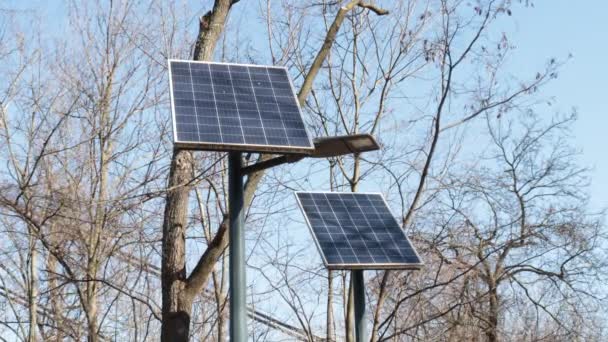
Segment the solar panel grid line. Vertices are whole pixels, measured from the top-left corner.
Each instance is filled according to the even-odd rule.
[[[376,241],[381,241],[376,233],[375,228],[369,220],[365,214],[365,208],[361,204],[359,200],[357,200],[355,196],[355,200],[357,204],[357,208],[359,209],[362,214],[361,216],[366,223],[369,230],[374,236]],[[384,248],[379,248],[378,246],[374,246],[373,250],[379,250],[381,254],[385,257],[378,260],[379,256],[373,252],[371,248],[368,245],[369,253],[374,260],[374,262],[380,263],[383,262],[388,262],[390,259]],[[369,210],[372,210],[377,212],[374,206],[372,205]]]
[[[373,225],[369,221],[366,215],[363,214],[364,212],[363,208],[360,206],[358,202],[357,203],[362,214],[363,215],[361,215],[366,222],[368,227],[372,233],[376,238],[377,241],[381,241],[380,240],[375,231]],[[388,262],[390,259],[388,255],[384,249],[380,249],[383,254],[384,254],[385,258],[385,260],[375,260],[373,261],[380,262]],[[378,214],[377,210],[372,206],[373,210],[377,212],[375,213]],[[372,254],[370,250],[370,254]]]
[[[369,257],[375,262],[377,262],[377,260],[375,260],[374,255],[372,252],[369,241],[361,240],[363,241],[363,245],[365,245],[366,251]],[[356,207],[352,208],[357,210],[362,213],[364,212],[364,211],[363,207],[356,201],[356,197],[352,197],[355,199]],[[372,227],[365,221],[370,231]],[[348,213],[352,218],[352,216],[349,211]],[[364,215],[361,216],[364,217]],[[372,233],[373,235],[373,230]]]
[[[417,259],[421,261],[422,259],[418,252],[417,251],[413,246],[414,246],[409,238],[403,229],[400,229],[400,231],[408,242],[411,247],[410,249],[414,254],[414,255]],[[398,227],[402,228],[401,227],[395,216],[390,208],[390,207],[384,196],[380,196],[382,201],[390,214],[390,217]]]
[[[272,91],[273,97],[276,103],[275,106],[277,108],[277,112],[280,118],[280,121],[282,126],[285,133],[285,137],[288,144],[290,143],[286,128],[282,116],[278,103],[274,89],[272,85],[272,80],[269,73],[268,69],[266,69],[266,74],[271,85],[271,89]]]
[[[172,70],[169,66],[170,83],[169,81],[170,89],[170,96],[172,97],[171,101],[172,113],[176,112],[175,111],[175,100],[173,99],[174,95],[174,89],[173,91],[174,86],[172,81],[174,77],[170,74],[172,74]],[[175,118],[173,121],[173,129],[174,141],[178,140],[177,139],[177,124]]]
[[[361,253],[361,250],[356,250],[353,246],[352,241],[353,240],[349,239],[349,234],[354,234],[352,233],[347,234],[343,227],[344,227],[341,223],[340,225],[344,235],[344,240],[348,243],[350,248],[352,252],[351,257],[347,261],[343,258],[344,263],[352,263],[356,262],[361,263],[358,252]],[[334,204],[332,204],[332,200],[335,202],[340,201],[341,203],[345,203],[339,198],[337,198],[330,200],[328,193],[324,194],[329,204],[329,207],[332,211],[337,221],[341,222],[341,219],[345,221],[345,218],[340,218],[335,214]],[[353,229],[358,231],[356,226],[350,217],[348,210],[345,210],[346,215],[348,215],[351,221]],[[342,256],[342,252],[338,255]],[[347,207],[344,205],[345,209]]]
[[[380,239],[374,228],[373,224],[370,222],[366,215],[362,215],[363,218],[366,222],[372,233],[376,239],[376,241],[380,241]],[[380,249],[384,257],[384,262],[388,262],[390,260],[390,256],[389,255],[384,248]],[[374,205],[372,205],[369,210],[373,210],[376,214],[379,218],[380,217],[380,213],[379,213]],[[361,211],[361,212],[365,212],[364,211],[363,205],[362,207],[358,200],[357,203],[358,204]],[[379,262],[382,260],[376,260],[375,261]],[[390,242],[394,244],[394,241],[390,240],[392,241]]]
[[[323,192],[296,192],[296,199],[306,219],[307,224],[327,269],[419,269],[422,265],[422,260],[392,213],[385,198],[380,193],[345,193]],[[337,224],[339,230],[330,231],[325,222],[326,219]],[[330,244],[325,241],[327,237],[337,237],[340,241],[335,244]],[[326,233],[320,231],[319,224],[323,224],[323,229]]]
[[[239,122],[239,126],[241,130],[241,133],[243,138],[243,142],[246,142],[245,138],[245,134],[243,130],[243,127],[239,110],[239,105],[236,97],[236,93],[232,79],[232,74],[230,71],[230,66],[228,66],[228,71],[229,76],[230,84],[233,90],[232,96],[234,100],[235,104],[237,108],[237,117]]]
[[[263,101],[264,109],[265,110],[271,106],[275,107],[276,111],[272,113],[277,115],[278,123],[274,126],[268,128],[268,132],[270,136],[271,140],[277,141],[279,140],[285,144],[289,144],[285,127],[284,125],[282,116],[275,97],[270,97],[270,94],[274,94],[274,93],[272,84],[267,69],[263,72],[253,74],[256,79],[256,82],[268,82],[268,88],[260,87],[256,88],[256,101]],[[270,100],[275,98],[274,102]],[[267,120],[266,123],[272,123]]]
[[[325,255],[327,251],[323,251],[320,243],[319,242],[320,252],[324,258],[327,262],[325,263],[328,268],[333,264],[340,264],[345,265],[354,263],[351,259],[351,261],[344,260],[343,253],[339,253],[335,256],[340,259],[340,263],[334,262],[330,262],[333,260],[329,260],[329,257]],[[357,256],[352,246],[349,241],[346,237],[346,234],[342,227],[338,224],[337,226],[339,227],[343,235],[344,235],[343,240],[348,243],[349,247],[354,255]],[[332,213],[337,223],[339,221],[338,217],[333,210],[330,205],[326,205]],[[316,203],[313,199],[312,201],[320,214],[324,211]],[[333,236],[327,227],[327,226],[323,219],[322,220],[328,231],[328,235],[333,241]],[[311,225],[311,232],[314,237],[315,235],[315,240],[318,241],[314,232],[314,227],[313,229]],[[337,250],[341,250],[338,244],[335,244],[334,248]],[[325,200],[329,203],[329,199],[328,199],[326,194],[322,194],[325,196]]]
[[[348,209],[347,205],[343,198],[338,197],[337,196],[335,200],[339,200],[344,208],[346,209],[345,212],[352,224],[354,229],[357,230],[357,233],[361,233],[357,227],[355,222],[356,222],[353,218],[349,210]],[[362,252],[359,250],[355,250],[354,246],[353,248],[353,243],[351,239],[348,239],[348,234],[345,233],[345,236],[351,247],[355,253],[355,258],[357,262],[361,263],[361,258],[358,256],[360,255],[355,252]],[[363,251],[367,253],[373,260],[373,256],[367,242],[364,240],[362,240],[362,244],[365,249],[367,249]],[[327,193],[326,196],[328,196]]]
[[[344,240],[348,243],[348,245],[354,256],[356,260],[357,256],[356,252],[347,236],[346,232],[344,230],[343,226],[339,224],[339,226],[344,236]],[[338,223],[340,222],[340,219],[339,219],[330,203],[329,207],[334,217]],[[342,261],[346,263],[342,254],[339,254],[339,256],[342,260]],[[328,194],[324,194],[326,199],[329,204],[329,199],[327,195]]]
[[[226,117],[220,115],[220,106],[217,104],[229,101],[218,101],[218,93],[222,88],[227,86],[226,84],[222,85],[220,81],[215,81],[213,76],[214,72],[208,64],[209,72],[210,82],[213,93],[215,108],[218,117],[219,129],[219,136],[221,141],[223,142],[227,139],[231,139],[227,136],[239,136],[239,138],[243,138],[242,130],[240,126],[233,126],[238,128],[232,128],[231,129],[232,125],[226,123]],[[238,106],[235,101],[236,112],[238,118]],[[230,133],[237,133],[237,131],[240,131],[240,136],[237,134],[227,134]],[[231,140],[240,140],[235,138],[234,138]],[[232,88],[232,84],[228,87]],[[227,88],[223,88],[225,92],[226,89]]]
[[[325,208],[328,208],[326,212],[331,212],[335,221],[334,227],[338,227],[343,236],[342,237],[342,242],[338,241],[334,241],[334,249],[339,252],[334,256],[333,254],[332,257],[336,257],[340,259],[340,264],[348,264],[353,263],[356,256],[355,250],[350,242],[347,238],[346,232],[344,231],[343,226],[339,224],[340,221],[332,207],[327,196],[327,194],[323,194],[328,204],[322,207],[318,206],[316,201],[312,200],[319,213],[319,215],[327,228],[329,228],[322,215]],[[348,249],[350,249],[350,260],[345,260],[344,250],[348,250],[342,246],[344,242],[348,245]],[[329,237],[333,240],[334,235],[331,233],[330,229],[327,229],[327,233]],[[326,259],[331,263],[336,264],[336,261],[330,260],[330,256],[326,256]],[[327,253],[324,250],[323,253]]]
[[[385,217],[392,221],[393,225],[399,228],[399,232],[403,234],[404,237],[412,248],[407,249],[413,251],[417,259],[421,260],[421,259],[417,252],[413,247],[413,245],[401,227],[395,216],[390,209],[390,207],[383,196],[379,196],[380,200],[384,205],[389,215],[385,215]],[[391,239],[390,241],[393,245],[394,249],[397,251],[401,250],[397,244],[396,244],[395,240]],[[378,207],[374,206],[373,207],[380,217],[382,215],[377,210]],[[402,256],[406,257],[408,256],[400,252]]]
[[[276,101],[271,101],[272,98],[270,97],[273,93],[271,81],[266,68],[264,71],[259,73],[255,72],[253,77],[255,77],[257,83],[267,84],[267,87],[257,87],[255,90],[255,97],[257,102],[263,104],[262,110],[267,111],[272,106],[276,107],[274,111],[269,111],[274,115],[276,115],[277,123],[269,121],[268,118],[262,118],[262,122],[266,121],[267,124],[272,124],[267,130],[271,141],[277,141],[277,139],[281,138],[283,143],[288,144],[285,127],[284,128],[283,119],[281,115]]]
[[[264,124],[262,117],[260,113],[260,107],[255,96],[253,96],[254,102],[256,106],[257,110],[257,114],[260,120],[260,123],[262,127],[264,139],[265,139],[267,145],[269,143]],[[253,92],[253,81],[251,77],[251,73],[250,73],[249,69],[247,69],[247,73]]]
[[[297,195],[297,192],[296,194],[296,200],[298,203],[308,227],[310,232],[313,237],[314,241],[315,239],[315,244],[319,253],[320,254],[324,264],[326,267],[330,264],[329,263],[324,253],[321,248],[321,245],[316,235],[313,231],[312,225],[309,218],[307,214],[304,210],[304,206],[302,204],[300,199]],[[316,207],[315,203],[312,204]],[[331,236],[329,236],[329,237],[331,241]]]
[[[215,114],[218,125],[219,136],[223,135],[222,134],[221,124],[219,118],[219,114],[217,111],[217,100],[215,97],[215,93],[214,89],[213,82],[210,82],[212,91],[212,95],[215,108]],[[194,88],[194,82],[192,74],[191,65],[192,64],[188,64],[190,71],[190,76],[192,80],[192,89],[194,101],[196,101],[196,94]],[[197,117],[197,132],[199,132],[199,139],[201,139],[200,136],[200,128],[198,128],[198,112],[196,108],[196,106],[194,106],[196,115]],[[209,74],[211,79],[211,71],[209,70]]]
[[[273,90],[278,103],[291,103],[295,105],[295,110],[299,112],[300,110],[299,100],[296,94],[296,92],[291,81],[287,78],[287,91],[285,92],[283,88],[273,87]],[[287,135],[289,139],[290,137],[296,141],[302,138],[309,138],[305,126],[304,120],[297,121],[290,118],[286,118],[285,122],[290,122],[291,126],[287,128]],[[280,91],[284,92],[277,98],[276,92],[280,90]],[[299,134],[299,135],[294,138],[294,134]],[[299,131],[297,133],[293,130],[297,129]],[[297,125],[300,127],[293,128]],[[286,74],[288,69],[285,69]],[[269,72],[269,69],[266,70]]]
[[[188,85],[188,93],[185,92],[186,88],[182,87],[184,92],[179,93],[183,96],[182,101],[174,100],[180,105],[185,105],[185,103],[190,103],[194,104],[196,100],[195,95],[196,93],[193,88],[195,83],[192,74],[189,63],[183,69],[179,68],[176,70],[188,70],[187,75],[184,75],[182,81],[188,83],[183,83],[184,86]],[[190,134],[195,133],[198,138],[200,138],[200,131],[198,128],[200,124],[198,118],[202,115],[195,106],[192,106],[192,117],[188,120],[192,120],[197,128],[195,132],[190,132]],[[179,77],[176,77],[178,81],[180,81]],[[186,81],[186,78],[191,81]],[[178,82],[177,85],[182,85]],[[185,95],[189,93],[189,96]],[[178,130],[179,128],[179,122],[178,124]]]
[[[332,230],[339,230],[343,235],[344,233],[341,228],[337,223],[337,219],[334,215],[335,224],[331,224],[331,222],[327,222],[325,218],[322,215],[324,207],[320,207],[315,201],[313,201],[319,216],[320,221],[322,222],[326,230],[327,237],[332,241],[332,247],[336,250],[343,248],[342,243],[339,239],[335,239],[336,233],[332,233]],[[334,264],[337,262],[342,263],[346,263],[342,253],[339,253],[335,255],[328,255],[324,253],[328,264]],[[349,245],[350,249],[353,247]],[[336,258],[340,260],[338,262]]]

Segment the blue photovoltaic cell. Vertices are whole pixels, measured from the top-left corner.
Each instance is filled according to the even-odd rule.
[[[327,267],[331,269],[411,269],[421,267],[421,261],[410,242],[389,209],[381,194],[356,193],[308,192],[295,192]]]
[[[252,151],[263,152],[301,152],[312,151],[313,146],[305,127],[286,69],[281,67],[259,66],[169,60],[175,133],[174,134],[176,144],[191,145],[199,149]]]

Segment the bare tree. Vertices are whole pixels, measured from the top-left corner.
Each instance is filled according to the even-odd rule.
[[[0,9],[0,69],[3,75],[0,85],[0,292],[4,311],[0,318],[0,340],[157,340],[227,340],[227,179],[225,154],[172,150],[166,60],[173,57],[285,65],[294,79],[304,117],[313,136],[372,133],[382,145],[382,152],[320,160],[310,160],[249,175],[245,191],[248,248],[250,338],[256,340],[351,341],[352,303],[348,272],[324,270],[295,212],[292,189],[326,189],[340,191],[382,190],[427,264],[424,272],[366,272],[372,341],[423,340],[603,340],[606,320],[601,317],[605,265],[601,253],[606,235],[601,215],[587,211],[587,170],[577,165],[567,137],[574,118],[534,114],[545,110],[543,86],[556,77],[562,61],[550,59],[535,74],[513,76],[506,66],[514,46],[499,25],[528,2],[501,1],[418,0],[382,2],[352,0],[307,2],[215,0],[210,10],[201,12],[196,4],[155,1],[143,3],[126,0],[103,3],[66,2],[66,27],[62,33],[44,29],[45,18],[36,11]],[[244,159],[247,165],[274,157],[249,153]]]
[[[462,264],[477,264],[474,277],[469,278],[466,291],[477,297],[471,307],[472,314],[478,321],[478,325],[489,341],[513,338],[507,329],[501,328],[508,320],[509,307],[519,298],[531,303],[538,319],[545,317],[555,320],[558,327],[552,334],[554,339],[567,340],[587,337],[584,328],[578,329],[571,324],[573,317],[593,310],[595,298],[600,298],[594,289],[603,279],[603,263],[597,253],[605,237],[601,230],[601,216],[592,215],[586,210],[587,198],[585,191],[587,184],[586,169],[575,165],[577,151],[569,146],[567,136],[574,117],[557,118],[545,125],[534,115],[527,114],[520,123],[505,119],[495,123],[488,119],[488,130],[495,147],[488,156],[492,165],[481,169],[483,173],[472,172],[462,178],[449,180],[456,186],[448,188],[448,206],[453,212],[452,222],[458,227],[459,234],[450,236],[447,242]]]
[[[29,248],[30,340],[37,339],[35,330],[37,325],[45,339],[79,338],[83,335],[93,342],[105,338],[110,333],[104,325],[119,296],[128,295],[156,311],[155,306],[132,291],[137,281],[113,266],[117,255],[124,252],[134,240],[145,243],[138,231],[147,219],[134,220],[132,215],[145,209],[145,200],[151,197],[143,196],[160,176],[157,163],[162,157],[159,140],[150,145],[146,125],[142,124],[142,115],[160,101],[152,90],[159,85],[161,70],[152,64],[122,62],[128,58],[136,58],[141,52],[124,32],[138,29],[136,22],[128,20],[133,10],[129,2],[104,6],[71,4],[70,9],[75,32],[82,40],[69,42],[45,56],[38,49],[19,80],[20,95],[7,99],[11,106],[2,115],[3,142],[8,148],[6,159],[11,163],[6,169],[7,178],[3,178],[3,192],[0,196],[3,213],[15,219],[16,227],[25,226],[30,243]],[[139,154],[151,158],[142,164]],[[90,13],[94,13],[95,23],[88,20]],[[38,261],[41,256],[47,260],[42,266]],[[38,306],[47,300],[51,307]],[[81,322],[86,326],[85,333],[80,330]],[[109,298],[100,302],[101,295]]]

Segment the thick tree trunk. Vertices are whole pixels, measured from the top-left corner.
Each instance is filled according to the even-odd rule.
[[[170,171],[169,185],[170,189],[167,194],[163,226],[161,278],[162,286],[162,307],[163,317],[161,331],[161,341],[188,341],[191,306],[182,299],[186,283],[185,247],[185,239],[187,219],[189,185],[186,184],[190,180],[192,173],[192,156],[190,152],[176,150],[173,155]]]
[[[188,183],[192,175],[192,156],[190,152],[182,150],[175,150],[172,159],[169,178],[163,226],[161,273],[162,293],[162,308],[161,341],[179,342],[188,340],[192,301],[196,293],[200,291],[211,271],[215,262],[227,243],[225,229],[220,228],[217,238],[210,245],[207,252],[200,258],[204,265],[199,262],[193,273],[196,284],[188,288],[188,283],[193,281],[187,278],[185,259],[185,242],[189,193],[191,188]],[[217,41],[223,30],[225,22],[231,6],[239,0],[215,0],[213,9],[200,18],[200,26],[194,53],[194,60],[211,60]]]
[[[96,299],[96,291],[87,289],[87,299],[88,303],[87,308],[87,342],[98,342],[97,327],[97,315],[98,313]]]
[[[498,342],[498,334],[499,300],[496,285],[492,283],[490,284],[489,297],[489,311],[488,318],[489,326],[486,332],[488,342]]]
[[[86,296],[85,303],[87,322],[88,342],[96,342],[99,340],[98,331],[98,305],[97,301],[98,289],[97,276],[103,251],[101,239],[101,235],[105,226],[109,171],[109,160],[112,153],[111,132],[110,106],[113,89],[113,84],[114,68],[108,73],[104,91],[99,106],[100,110],[99,115],[99,127],[97,127],[97,132],[99,155],[98,191],[95,199],[94,220],[88,239],[88,258],[86,268]]]

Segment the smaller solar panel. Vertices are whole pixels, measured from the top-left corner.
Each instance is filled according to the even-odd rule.
[[[378,193],[346,193],[324,192],[296,192],[296,196],[318,248],[322,256],[325,266],[329,269],[419,269],[422,265],[421,259],[388,207],[382,195]]]

